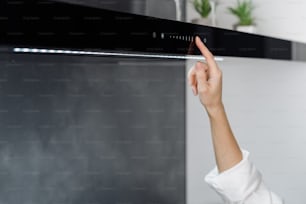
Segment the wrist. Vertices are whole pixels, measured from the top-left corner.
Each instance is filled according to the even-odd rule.
[[[224,111],[224,106],[222,102],[218,103],[220,104],[216,104],[211,106],[205,106],[205,108],[209,117],[212,118],[213,118],[219,115],[219,114],[224,112],[225,110]]]

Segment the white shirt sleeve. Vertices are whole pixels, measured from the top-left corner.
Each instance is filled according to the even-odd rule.
[[[235,166],[219,174],[216,167],[205,177],[205,181],[219,194],[226,204],[283,204],[282,199],[275,194],[276,193],[271,192],[263,182],[261,174],[249,160],[249,152],[242,150],[243,156],[242,161]]]

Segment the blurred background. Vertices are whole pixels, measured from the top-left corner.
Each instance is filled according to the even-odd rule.
[[[269,36],[286,39],[295,41],[306,42],[306,27],[302,25],[306,21],[306,16],[305,12],[303,12],[306,8],[306,2],[302,0],[294,0],[296,1],[288,0],[277,1],[271,0],[252,0],[252,16],[257,29],[256,33],[264,35]],[[216,26],[223,28],[232,29],[234,24],[238,23],[238,18],[230,12],[228,8],[232,7],[237,8],[237,0],[211,0],[216,6],[215,19],[216,17]],[[186,20],[189,22],[196,18],[200,17],[199,13],[195,11],[193,0],[189,0],[186,4]],[[207,18],[212,18],[213,11],[212,11]],[[239,1],[242,2],[249,2],[247,1]]]

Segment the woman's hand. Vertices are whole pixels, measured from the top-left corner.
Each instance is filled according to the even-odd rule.
[[[209,114],[213,111],[218,108],[223,107],[222,100],[222,73],[214,59],[213,55],[203,43],[199,37],[196,37],[196,44],[199,49],[206,60],[206,63],[202,62],[197,62],[195,66],[191,68],[188,74],[188,78],[189,84],[192,88],[194,95],[199,95],[201,102],[208,112]]]
[[[228,120],[226,114],[222,101],[222,73],[214,59],[214,57],[204,44],[203,44],[198,36],[196,39],[196,44],[206,60],[206,63],[201,62],[197,62],[195,66],[189,71],[188,76],[189,83],[192,87],[194,95],[199,95],[201,103],[203,104],[207,111],[209,116],[211,126],[212,138],[217,166],[220,173],[226,170],[231,168],[237,164],[242,160],[242,153],[232,131]]]

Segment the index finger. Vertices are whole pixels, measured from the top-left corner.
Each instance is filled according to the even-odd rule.
[[[217,64],[216,63],[213,55],[204,44],[198,36],[196,38],[196,44],[198,48],[201,52],[203,56],[204,56],[206,60],[208,65],[213,67],[216,68],[217,66]]]

